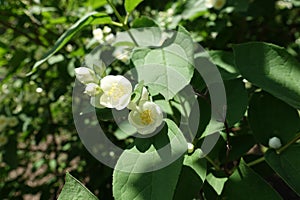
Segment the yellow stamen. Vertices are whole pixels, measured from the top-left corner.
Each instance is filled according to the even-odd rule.
[[[151,114],[151,110],[144,110],[141,114],[140,112],[140,116],[141,120],[144,125],[148,125],[152,123],[153,121]]]
[[[125,94],[124,89],[124,87],[123,86],[118,84],[119,83],[113,83],[111,88],[108,92],[107,95],[113,98],[114,99],[118,99],[124,95]]]

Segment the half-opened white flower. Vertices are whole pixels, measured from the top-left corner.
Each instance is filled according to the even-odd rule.
[[[86,67],[78,67],[80,68],[75,68],[75,73],[76,77],[81,83],[86,84],[91,83],[95,82],[94,83],[98,81],[98,80],[94,72],[90,69]]]
[[[135,127],[139,133],[144,135],[149,134],[155,131],[158,126],[160,126],[163,120],[163,114],[161,108],[156,104],[152,102],[148,101],[140,101],[140,102],[136,109],[130,112],[128,117],[129,123]]]
[[[110,108],[114,108],[118,110],[122,110],[123,109],[129,104],[131,97],[132,90],[132,86],[129,80],[128,80],[123,76],[119,75],[113,76],[115,75],[109,75],[101,79],[100,86],[103,92],[103,94],[100,99],[100,104],[106,107]]]

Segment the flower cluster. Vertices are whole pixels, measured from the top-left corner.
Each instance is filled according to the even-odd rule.
[[[111,43],[115,40],[115,37],[113,33],[111,33],[111,28],[107,27],[109,26],[104,26],[103,30],[100,28],[94,29],[92,33],[93,33],[93,37],[101,44],[103,44],[105,42],[110,44]]]
[[[76,78],[82,83],[86,85],[84,93],[92,97],[90,102],[94,107],[103,108],[113,108],[117,110],[121,110],[127,108],[131,110],[128,116],[128,120],[130,124],[136,128],[139,133],[144,135],[149,134],[155,131],[158,126],[160,126],[163,120],[163,114],[161,109],[158,105],[153,102],[149,100],[149,94],[146,88],[142,88],[141,97],[138,102],[132,102],[131,99],[133,89],[130,81],[123,76],[119,75],[108,75],[102,78],[98,77],[93,70],[85,67],[80,67],[75,69]]]

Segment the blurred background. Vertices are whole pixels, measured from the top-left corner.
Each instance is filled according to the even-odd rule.
[[[0,199],[56,199],[63,185],[66,170],[81,181],[95,194],[101,199],[112,199],[112,170],[99,162],[90,155],[82,144],[78,136],[74,125],[72,113],[72,88],[75,80],[74,73],[74,67],[80,67],[85,55],[98,45],[97,39],[93,38],[93,30],[98,27],[89,26],[76,36],[58,53],[41,66],[36,73],[27,76],[35,62],[39,60],[54,44],[57,39],[73,24],[81,17],[94,10],[106,12],[116,19],[111,9],[104,0],[0,0],[0,152]],[[141,16],[147,16],[155,19],[160,26],[165,29],[173,29],[180,24],[190,31],[194,40],[200,43],[205,49],[222,50],[230,50],[233,44],[251,41],[261,41],[273,43],[286,48],[293,55],[299,60],[300,38],[300,2],[295,0],[284,1],[268,0],[228,0],[222,8],[206,8],[202,0],[179,0],[175,1],[145,0],[133,14],[129,21]],[[101,123],[108,133],[113,132],[114,128],[107,120],[108,116],[104,116]],[[112,134],[110,139],[122,146],[128,144],[128,139],[119,139]],[[122,0],[113,0],[119,11],[124,14],[123,4]],[[111,26],[107,40],[112,39],[119,29]],[[123,69],[121,64],[115,66],[112,70],[121,74]]]

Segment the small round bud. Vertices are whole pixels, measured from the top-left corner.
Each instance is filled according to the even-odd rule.
[[[88,83],[85,89],[84,93],[88,94],[90,96],[94,96],[98,95],[101,91],[101,90],[100,86],[94,83]]]
[[[107,26],[104,26],[103,31],[103,33],[108,34],[111,32],[111,28]]]
[[[271,138],[270,138],[268,143],[270,148],[277,149],[278,149],[282,146],[281,141],[278,137],[273,137]]]
[[[104,38],[102,29],[98,28],[93,30],[93,35],[96,40],[100,43],[103,43],[103,36]]]
[[[192,153],[194,150],[194,145],[191,143],[187,143],[188,150],[187,148],[188,153]]]

